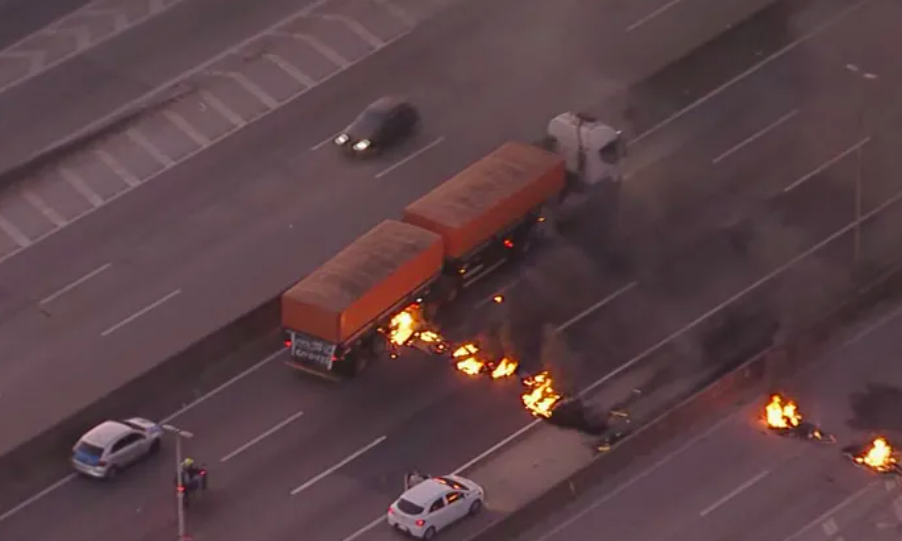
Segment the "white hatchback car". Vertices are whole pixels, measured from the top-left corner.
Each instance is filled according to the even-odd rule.
[[[471,480],[455,475],[447,475],[428,478],[411,486],[390,506],[387,515],[389,525],[416,538],[427,540],[432,539],[437,532],[465,517],[476,514],[482,509],[485,495],[484,489]]]
[[[154,454],[160,449],[163,430],[158,424],[146,419],[136,417],[125,420],[105,421],[84,434],[73,448],[72,463],[77,472],[91,477],[103,479],[114,478],[121,470],[148,455]]]

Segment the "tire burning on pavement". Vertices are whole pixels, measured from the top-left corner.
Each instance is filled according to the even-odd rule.
[[[874,471],[878,473],[901,473],[899,465],[899,458],[898,453],[889,443],[885,437],[879,436],[874,439],[863,446],[846,448],[846,453],[856,464]]]
[[[778,430],[784,430],[796,427],[801,423],[802,418],[797,405],[794,401],[786,399],[778,394],[773,394],[765,408],[765,421],[769,429]]]

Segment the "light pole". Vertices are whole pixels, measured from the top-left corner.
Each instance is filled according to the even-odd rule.
[[[862,198],[862,187],[863,149],[866,143],[870,140],[870,136],[865,135],[865,121],[864,114],[866,105],[867,87],[863,86],[859,94],[858,115],[858,132],[863,137],[856,150],[856,171],[854,205],[855,218],[853,234],[854,238],[854,265],[858,270],[860,261]],[[862,72],[855,64],[847,64],[846,69],[850,72],[860,76],[866,81],[876,80],[877,75],[869,72]],[[867,81],[862,84],[867,85]]]
[[[176,475],[177,483],[177,505],[178,527],[178,535],[180,541],[187,539],[185,526],[184,505],[184,492],[185,488],[182,484],[181,466],[182,460],[182,456],[181,443],[183,438],[189,439],[193,437],[192,433],[167,424],[162,427],[165,430],[174,434],[175,438]]]

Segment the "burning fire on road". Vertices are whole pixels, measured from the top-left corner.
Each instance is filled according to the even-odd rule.
[[[493,380],[508,378],[518,374],[519,362],[509,357],[503,357],[497,360],[486,357],[476,342],[467,342],[454,347],[438,332],[428,328],[420,303],[414,303],[392,317],[387,327],[383,332],[388,343],[392,358],[398,357],[398,348],[409,346],[423,346],[430,352],[436,354],[450,354],[456,369],[469,376],[487,375]],[[562,400],[563,396],[554,389],[552,377],[547,370],[534,375],[522,378],[521,383],[527,388],[521,395],[521,400],[526,409],[534,416],[549,419],[556,405]],[[502,295],[496,295],[492,300],[498,304],[505,300]]]
[[[831,434],[825,432],[816,424],[804,419],[796,403],[778,394],[772,394],[766,406],[764,413],[764,420],[768,429],[781,435],[794,437],[824,444],[831,444],[836,443],[836,438]]]
[[[417,335],[422,321],[420,306],[417,304],[412,304],[396,315],[391,319],[388,327],[387,338],[390,343],[395,346],[406,346]]]
[[[778,394],[773,394],[765,409],[765,419],[769,428],[774,429],[786,429],[796,427],[801,423],[802,417],[795,402],[791,400],[786,400]]]
[[[858,464],[867,467],[879,473],[886,473],[894,471],[898,471],[898,459],[895,450],[887,441],[884,437],[877,437],[862,449],[858,455],[851,457]]]
[[[550,418],[552,414],[554,406],[561,400],[562,396],[553,389],[553,380],[548,372],[544,371],[533,376],[529,377],[523,379],[523,383],[529,390],[522,395],[522,402],[533,415],[545,418]]]

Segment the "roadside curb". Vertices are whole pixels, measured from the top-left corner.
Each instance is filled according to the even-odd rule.
[[[178,353],[30,440],[0,457],[0,477],[3,481],[3,491],[0,495],[0,514],[32,496],[37,487],[46,487],[58,482],[71,471],[69,459],[72,446],[84,432],[104,419],[129,417],[137,415],[160,420],[191,403],[200,396],[221,385],[273,353],[281,344],[278,338],[280,315],[278,296],[190,345]]]
[[[605,479],[613,476],[679,435],[704,422],[715,422],[722,410],[744,403],[754,394],[771,390],[781,381],[797,373],[817,358],[819,353],[833,345],[830,339],[838,329],[847,327],[861,317],[863,311],[873,309],[882,302],[893,301],[902,293],[902,268],[895,268],[837,305],[833,310],[782,344],[769,347],[719,379],[707,385],[674,407],[662,413],[575,473],[559,482],[547,491],[513,512],[496,520],[472,536],[466,541],[493,541],[514,540],[528,532],[548,516],[572,503]]]
[[[143,116],[153,112],[178,100],[186,94],[193,91],[190,89],[183,89],[176,92],[171,96],[156,102],[139,106],[120,114],[101,123],[89,125],[35,153],[23,161],[0,172],[0,189],[7,189],[40,172],[66,156],[83,150],[95,143],[118,132],[123,130]]]

